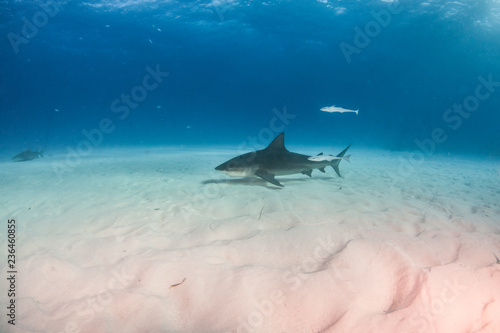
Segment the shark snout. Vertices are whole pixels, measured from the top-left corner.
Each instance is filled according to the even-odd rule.
[[[215,166],[215,170],[220,171],[225,171],[225,166],[226,165],[222,164],[220,165],[216,167]]]

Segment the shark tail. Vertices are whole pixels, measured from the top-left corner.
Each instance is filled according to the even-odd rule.
[[[339,159],[332,161],[331,166],[335,171],[340,178],[341,176],[339,168],[339,164],[342,159]],[[350,147],[352,145],[350,145],[337,155],[337,157],[342,158]],[[344,158],[348,161],[349,161],[350,155],[349,155]]]
[[[39,152],[39,156],[44,157],[44,155],[43,155],[47,147],[45,147]]]

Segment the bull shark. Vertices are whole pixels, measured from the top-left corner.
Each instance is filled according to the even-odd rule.
[[[16,162],[29,161],[37,158],[41,156],[42,158],[45,149],[43,149],[40,151],[31,151],[29,147],[27,150],[18,154],[11,159]]]
[[[270,183],[280,187],[284,187],[274,176],[296,174],[301,173],[311,177],[313,169],[317,169],[325,174],[325,167],[331,166],[340,178],[339,162],[343,159],[347,160],[350,155],[344,158],[344,154],[349,149],[350,145],[341,152],[334,158],[313,158],[311,161],[311,156],[291,152],[286,149],[284,143],[284,133],[281,133],[264,149],[240,155],[225,162],[215,168],[215,170],[223,172],[229,176],[238,177],[244,177],[257,176]]]

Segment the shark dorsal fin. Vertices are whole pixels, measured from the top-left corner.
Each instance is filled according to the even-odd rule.
[[[268,150],[272,150],[276,151],[281,150],[287,151],[287,150],[284,145],[284,132],[282,132],[270,143],[266,149]]]

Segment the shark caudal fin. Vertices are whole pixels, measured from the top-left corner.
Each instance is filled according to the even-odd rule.
[[[333,163],[330,164],[335,171],[340,178],[341,176],[339,168],[339,164],[342,159],[338,159],[331,162]],[[337,155],[337,157],[342,158],[350,147],[352,145],[350,145]],[[350,155],[349,154],[346,158],[348,161],[350,156]]]
[[[39,152],[39,156],[44,157],[44,155],[43,155],[47,147],[45,147]]]

